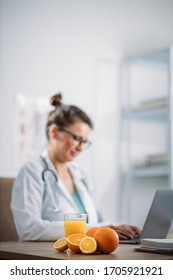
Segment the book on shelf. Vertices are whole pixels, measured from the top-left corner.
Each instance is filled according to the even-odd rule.
[[[155,109],[164,108],[168,106],[168,98],[166,97],[160,97],[162,98],[152,99],[141,102],[137,108],[135,108],[135,111],[142,111]]]
[[[141,101],[141,106],[145,107],[150,106],[166,106],[168,103],[168,99],[165,95],[165,97],[162,97],[154,99],[144,100],[142,103]]]
[[[145,157],[142,161],[136,162],[134,164],[134,168],[138,169],[145,168],[150,168],[157,167],[168,166],[169,160],[169,156],[166,154],[158,154],[156,155],[149,155]]]
[[[152,155],[148,155],[147,157],[148,161],[153,162],[168,162],[169,158],[167,154],[156,154]]]

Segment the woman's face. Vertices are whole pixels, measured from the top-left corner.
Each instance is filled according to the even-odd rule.
[[[83,122],[79,121],[77,122],[76,122],[72,125],[68,127],[61,130],[60,129],[56,127],[57,130],[55,134],[54,140],[52,144],[53,151],[55,156],[58,160],[62,162],[71,161],[75,159],[85,148],[85,142],[88,140],[91,129],[89,125]]]

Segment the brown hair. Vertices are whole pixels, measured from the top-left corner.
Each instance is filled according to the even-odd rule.
[[[46,135],[49,140],[49,133],[48,133],[50,125],[55,124],[60,128],[64,128],[74,124],[77,120],[79,120],[89,125],[91,129],[93,128],[93,124],[92,121],[87,115],[84,111],[77,107],[73,105],[65,105],[61,102],[62,98],[62,94],[61,93],[57,93],[50,98],[50,104],[56,108],[48,114],[48,117],[46,127]]]

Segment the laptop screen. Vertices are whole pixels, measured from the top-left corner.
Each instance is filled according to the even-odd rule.
[[[170,227],[173,217],[173,190],[168,189],[164,190],[163,189],[161,190],[157,190],[152,203],[147,217],[142,231],[141,238],[164,238],[166,237]]]

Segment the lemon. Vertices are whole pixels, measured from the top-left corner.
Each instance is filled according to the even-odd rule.
[[[59,251],[62,252],[68,249],[67,242],[67,241],[66,237],[63,237],[59,239],[55,242],[53,247],[55,247],[53,248]]]

